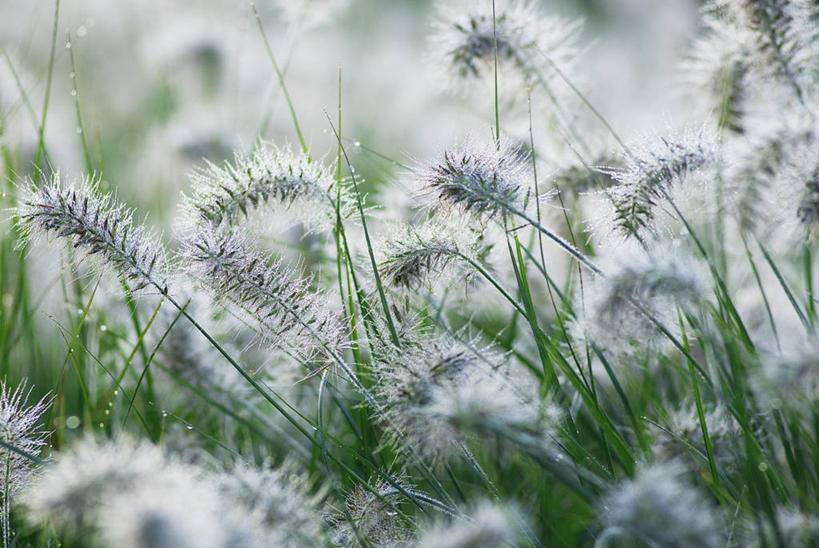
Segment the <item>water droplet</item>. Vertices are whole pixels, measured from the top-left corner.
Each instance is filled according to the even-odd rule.
[[[764,473],[765,472],[768,470],[768,466],[767,463],[763,462],[761,462],[760,464],[759,462],[758,469],[759,471]]]
[[[193,425],[189,424],[187,424],[186,427],[186,429],[190,431],[194,429]]]
[[[72,348],[70,348],[69,351],[69,353],[74,353],[74,349]]]
[[[115,389],[113,393],[114,396],[117,396],[118,394],[118,389]]]
[[[361,146],[361,142],[359,141],[355,141],[354,143],[354,147],[356,148],[360,148]]]
[[[356,171],[354,166],[350,166],[350,168],[349,168],[351,173],[355,173]]]
[[[107,325],[103,324],[100,327],[100,331],[105,332],[108,330]]]
[[[74,79],[75,78],[75,74],[74,72],[70,72],[68,76],[69,76],[70,79]]]
[[[80,315],[82,315],[84,313],[84,309],[82,308],[78,308],[77,310],[77,314]]]
[[[77,96],[77,90],[73,89],[71,91],[71,95],[75,97]]]
[[[87,30],[85,26],[81,25],[77,30],[76,32],[77,36],[82,37],[83,37],[87,34]]]
[[[110,415],[110,410],[106,409],[105,412],[106,415]]]
[[[65,47],[67,48],[65,49],[70,49],[72,46],[71,42],[67,42]]]
[[[69,429],[75,429],[79,427],[81,423],[81,421],[79,417],[73,415],[69,416],[65,419],[65,426]]]
[[[79,134],[83,133],[82,132],[82,128],[81,127],[77,127],[76,129],[76,133]]]
[[[104,428],[104,423],[100,422],[99,425],[100,428]]]
[[[111,400],[110,402],[109,400],[108,405],[109,408],[113,406],[113,402]]]
[[[163,418],[168,416],[168,412],[166,410],[162,410],[161,413],[161,415]]]

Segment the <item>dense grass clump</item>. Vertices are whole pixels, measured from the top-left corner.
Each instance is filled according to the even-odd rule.
[[[672,114],[688,129],[615,127],[583,92],[590,75],[577,55],[584,36],[577,20],[553,16],[532,0],[441,2],[425,29],[429,49],[463,104],[490,130],[477,134],[456,125],[458,137],[406,166],[379,143],[353,141],[346,130],[350,114],[340,88],[337,119],[325,112],[329,148],[309,144],[300,114],[309,107],[286,87],[305,71],[290,64],[297,40],[366,15],[357,1],[283,2],[247,8],[266,74],[270,72],[300,146],[289,146],[269,111],[251,109],[252,133],[194,140],[205,154],[189,171],[190,186],[167,188],[144,218],[126,203],[151,200],[148,173],[117,171],[129,147],[106,148],[105,135],[91,139],[71,41],[66,45],[83,173],[60,175],[78,169],[69,152],[45,138],[61,11],[57,2],[42,112],[4,49],[21,102],[7,109],[0,92],[0,146],[9,229],[0,235],[0,512],[3,546],[228,547],[410,546],[423,547],[574,546],[813,546],[819,538],[819,341],[815,293],[819,216],[819,7],[797,0],[709,0],[701,8],[701,28],[678,63],[682,90],[695,97]],[[220,90],[218,83],[240,74],[216,30],[180,40],[148,102],[160,127],[190,107],[197,122],[220,94],[244,98],[242,85]],[[21,105],[38,130],[29,153],[5,132]],[[277,17],[290,31],[281,53],[264,28],[267,17]],[[203,85],[174,96],[170,82],[185,81],[183,66]],[[204,143],[245,142],[232,156]],[[117,182],[130,174],[142,181],[137,191]],[[379,119],[380,131],[404,134]]]

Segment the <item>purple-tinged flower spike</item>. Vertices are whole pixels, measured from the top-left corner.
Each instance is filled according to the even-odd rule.
[[[531,84],[554,75],[552,62],[562,71],[568,70],[578,54],[577,41],[581,23],[545,15],[532,0],[496,0],[494,22],[492,2],[471,2],[451,3],[440,9],[434,22],[435,35],[433,49],[442,70],[458,88],[466,89],[474,84],[474,80],[490,80],[494,71],[495,43],[501,72],[511,67],[524,82]]]
[[[335,224],[337,195],[335,170],[327,167],[301,153],[294,153],[288,148],[279,148],[263,142],[249,157],[237,153],[233,163],[226,163],[222,166],[209,163],[192,174],[192,192],[183,205],[193,225],[206,223],[215,227],[237,225],[255,209],[269,202],[276,202],[280,206],[279,213],[287,212],[289,223],[302,225],[309,230],[323,230]],[[341,191],[340,213],[345,216],[350,212],[352,204],[345,189]]]
[[[595,545],[608,546],[607,541],[618,539],[654,546],[682,547],[687,546],[713,547],[724,546],[726,541],[722,519],[703,494],[685,481],[685,469],[677,463],[673,461],[649,465],[639,470],[633,479],[627,479],[612,489],[603,500],[597,513],[603,528]]]
[[[166,291],[167,261],[160,242],[144,228],[134,223],[131,211],[108,195],[101,195],[88,180],[77,181],[64,185],[56,173],[52,179],[37,186],[30,183],[23,197],[17,214],[24,228],[26,236],[49,233],[70,241],[74,247],[102,257],[102,262],[110,264],[123,276],[134,284],[133,290],[154,286],[162,292]]]

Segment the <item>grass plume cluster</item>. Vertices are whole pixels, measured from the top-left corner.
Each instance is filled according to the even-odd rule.
[[[680,58],[680,85],[697,98],[673,113],[689,130],[662,128],[614,127],[577,83],[593,78],[576,59],[581,28],[527,0],[448,2],[431,12],[429,47],[452,83],[469,86],[483,101],[471,110],[487,131],[476,134],[456,126],[457,136],[407,167],[383,143],[352,140],[343,77],[339,76],[338,119],[325,112],[330,148],[313,145],[302,113],[308,100],[287,91],[297,74],[293,49],[317,28],[361,17],[359,1],[302,1],[247,8],[259,30],[260,73],[276,75],[269,112],[252,112],[257,129],[230,142],[247,142],[230,160],[214,148],[141,220],[127,204],[134,200],[85,131],[86,102],[74,99],[85,173],[70,178],[45,130],[49,100],[35,123],[34,172],[26,173],[3,125],[15,110],[0,109],[0,153],[13,229],[0,234],[0,510],[4,546],[237,547],[754,546],[812,546],[819,533],[819,342],[815,284],[819,227],[819,125],[817,121],[819,8],[805,0],[708,0],[702,8],[700,32]],[[183,64],[207,85],[196,87],[195,118],[221,93],[242,95],[246,88],[216,89],[235,57],[221,53],[216,32],[208,32]],[[150,96],[157,119],[168,125],[183,109],[165,81]],[[299,141],[293,148],[272,121],[279,101]],[[282,46],[265,31],[269,16],[288,27]],[[531,99],[527,114],[508,108],[504,92]],[[73,97],[79,96],[74,48],[69,46]],[[394,168],[401,167],[408,191],[393,189]],[[55,17],[49,74],[54,70],[59,17]],[[156,218],[172,229],[154,237]],[[26,96],[19,111],[38,113]]]

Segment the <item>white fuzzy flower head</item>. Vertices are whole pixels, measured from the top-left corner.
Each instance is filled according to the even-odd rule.
[[[642,235],[646,230],[650,230],[659,205],[666,201],[664,196],[676,186],[685,184],[689,175],[715,167],[718,156],[714,135],[703,129],[698,131],[689,131],[670,137],[659,137],[648,139],[641,145],[634,146],[624,159],[624,167],[606,170],[618,183],[607,189],[613,208],[611,216],[607,221],[612,227],[626,235]]]
[[[324,536],[321,526],[322,517],[318,510],[320,494],[309,496],[309,486],[306,476],[298,472],[293,464],[286,464],[277,469],[252,467],[247,465],[240,465],[221,475],[217,479],[221,493],[241,510],[240,511],[263,532],[269,544],[274,538],[276,546],[318,546],[325,543]]]
[[[5,443],[37,459],[46,443],[48,432],[42,429],[38,423],[51,404],[51,398],[44,397],[32,405],[27,403],[31,394],[31,388],[27,388],[25,380],[14,391],[4,382],[0,382],[0,438]],[[4,487],[1,492],[14,496],[25,486],[36,466],[32,459],[5,447],[0,447],[0,471],[2,475]]]
[[[481,143],[474,139],[468,139],[459,145],[444,151],[441,159],[420,168],[418,177],[430,199],[433,210],[455,208],[480,220],[490,219],[496,216],[522,209],[526,185],[525,175],[529,166],[523,149],[503,139],[499,144],[492,141]]]
[[[482,244],[479,234],[468,230],[458,233],[446,226],[434,221],[415,227],[407,227],[385,243],[382,253],[384,257],[379,266],[381,275],[389,284],[399,288],[416,289],[422,286],[430,286],[454,275],[467,282],[477,273],[466,259],[480,263],[488,250]]]
[[[461,548],[507,546],[515,546],[519,538],[519,528],[514,521],[513,513],[516,511],[488,501],[482,501],[468,517],[454,521],[449,524],[442,524],[434,526],[422,534],[420,540],[414,545],[420,548]]]
[[[203,229],[190,236],[184,243],[182,255],[189,273],[197,280],[207,287],[214,297],[234,303],[247,313],[260,327],[265,337],[274,345],[284,345],[291,349],[298,349],[303,342],[305,348],[320,346],[324,350],[339,351],[346,339],[344,323],[340,316],[332,313],[322,295],[310,289],[310,284],[297,270],[287,267],[282,263],[254,250],[246,240],[236,234]]]
[[[687,484],[684,478],[684,467],[672,462],[649,465],[639,470],[634,478],[625,480],[606,495],[599,509],[599,519],[603,527],[598,543],[603,546],[608,545],[601,540],[625,539],[653,546],[676,547],[698,546],[714,548],[725,545],[722,521],[717,510],[712,505],[698,490]]]
[[[109,195],[101,195],[87,179],[66,184],[61,183],[59,175],[55,174],[51,180],[37,185],[30,183],[21,201],[18,216],[28,235],[49,234],[67,239],[73,246],[84,250],[89,254],[101,256],[103,263],[111,265],[133,283],[133,290],[152,285],[164,288],[167,271],[167,263],[162,247],[156,238],[132,220],[132,212],[116,201]]]
[[[545,15],[534,1],[526,0],[496,0],[494,21],[491,1],[442,3],[434,21],[434,55],[443,72],[457,90],[467,91],[479,81],[489,82],[493,76],[496,42],[499,71],[506,77],[512,71],[523,84],[531,84],[541,79],[545,81],[554,75],[552,62],[562,71],[568,70],[578,53],[576,45],[580,27],[579,23]]]
[[[745,116],[748,109],[752,108],[748,103],[755,98],[756,85],[764,81],[754,69],[752,55],[754,48],[754,35],[745,29],[728,23],[717,17],[706,15],[704,19],[707,34],[694,42],[691,52],[683,64],[682,82],[688,92],[704,111],[713,113],[716,117],[718,126],[739,134],[744,132],[746,124]]]
[[[771,409],[785,408],[794,410],[813,409],[819,400],[819,336],[814,333],[787,336],[781,343],[782,351],[774,349],[760,352],[760,365],[751,378],[751,384],[759,396],[762,403]]]
[[[412,538],[411,526],[398,511],[398,505],[404,496],[395,486],[383,480],[378,480],[370,488],[360,485],[356,486],[347,496],[345,503],[347,513],[339,512],[329,517],[329,521],[333,525],[336,544],[342,546],[350,546],[359,544],[358,538],[364,538],[368,545],[379,548],[407,546]],[[394,478],[394,483],[404,490],[409,488],[402,478]]]
[[[217,490],[194,470],[184,466],[169,464],[133,485],[132,489],[109,493],[101,507],[98,521],[101,534],[107,545],[125,548],[224,548],[235,546],[241,535],[230,521],[232,517],[224,506]]]
[[[628,354],[636,343],[650,347],[662,339],[663,335],[647,312],[673,334],[677,331],[678,321],[677,309],[694,312],[696,305],[707,299],[710,293],[710,276],[706,266],[700,261],[692,257],[685,249],[659,243],[651,245],[647,252],[638,246],[626,245],[619,249],[616,256],[601,262],[601,269],[607,274],[593,279],[585,293],[585,315],[580,315],[576,327],[581,330],[581,335],[589,338],[605,351]],[[581,312],[583,303],[579,302],[576,309]]]
[[[796,238],[815,240],[819,235],[819,161],[814,153],[819,143],[819,126],[809,117],[803,115],[798,109],[784,112],[777,120],[759,120],[746,139],[737,143],[733,155],[735,159],[728,174],[730,183],[736,190],[736,202],[740,218],[745,229],[755,229],[768,238],[779,236],[787,241]]]
[[[279,224],[301,225],[308,230],[324,230],[334,225],[336,216],[336,203],[337,199],[335,171],[316,160],[312,160],[302,153],[293,153],[289,147],[280,148],[268,143],[260,143],[259,147],[248,157],[237,153],[234,161],[220,166],[208,162],[203,168],[195,170],[191,176],[193,193],[185,199],[183,207],[189,217],[187,221],[189,225],[207,224],[217,227],[242,225],[254,210],[275,203],[277,216],[274,221]],[[342,189],[340,207],[342,216],[346,216],[352,203],[348,200],[346,192]]]
[[[705,464],[707,455],[700,421],[696,406],[692,404],[677,409],[670,415],[666,426],[653,428],[655,454],[665,460],[671,460],[693,452],[699,464]],[[715,460],[719,468],[732,467],[742,453],[736,442],[740,433],[739,425],[734,417],[724,407],[706,408],[704,416]]]
[[[98,443],[92,440],[85,440],[76,444],[70,451],[59,455],[54,463],[50,464],[23,494],[22,501],[29,511],[32,518],[39,521],[50,521],[60,528],[75,531],[93,524],[104,501],[112,493],[130,490],[165,467],[164,458],[158,448],[146,443],[136,443],[124,440],[118,443]]]

